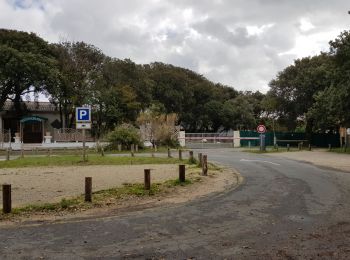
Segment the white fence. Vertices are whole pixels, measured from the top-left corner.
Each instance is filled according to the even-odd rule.
[[[10,143],[11,137],[11,132],[9,130],[5,130],[1,129],[0,132],[0,148],[4,148],[4,143]]]
[[[81,142],[83,141],[83,137],[82,130],[69,128],[63,128],[59,129],[54,129],[53,136],[54,143],[55,142]],[[91,142],[95,141],[91,134],[91,132],[90,130],[86,130],[85,139],[87,142]]]

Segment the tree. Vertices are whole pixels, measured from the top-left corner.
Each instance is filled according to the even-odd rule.
[[[92,45],[81,42],[62,42],[62,43],[54,45],[55,55],[58,61],[60,74],[59,75],[59,83],[50,92],[53,102],[59,105],[61,116],[62,127],[71,127],[74,121],[74,107],[89,104],[89,98],[93,95],[93,91],[95,86],[96,80],[105,59],[105,55],[99,49]]]
[[[287,126],[288,130],[293,130],[296,128],[298,120],[302,119],[305,123],[307,132],[311,132],[313,125],[313,118],[307,117],[307,113],[314,103],[316,95],[331,85],[334,70],[333,67],[332,57],[327,54],[323,53],[319,55],[296,60],[293,65],[289,66],[282,71],[278,73],[277,77],[270,82],[270,89],[267,94],[268,100],[273,101],[274,107],[269,108],[277,116],[279,121]]]
[[[177,146],[177,139],[174,135],[176,129],[176,125],[178,118],[176,114],[174,113],[167,114],[163,113],[165,107],[161,104],[157,103],[151,105],[151,107],[140,113],[139,117],[137,118],[137,122],[140,128],[142,139],[150,141],[153,145],[157,144],[161,144],[171,146]]]
[[[237,129],[242,130],[255,128],[256,124],[256,120],[254,116],[254,108],[252,104],[250,104],[247,97],[243,95],[240,95],[234,99],[227,101],[224,103],[222,112],[223,124],[224,129],[228,130],[231,129]]]
[[[21,104],[22,96],[32,92],[37,93],[49,91],[56,83],[58,72],[56,65],[57,65],[52,48],[48,43],[33,33],[29,33],[12,30],[0,29],[0,110],[7,99],[14,101],[15,110],[20,113],[22,109]]]
[[[309,117],[313,118],[315,122],[315,130],[327,130],[337,128],[340,126],[350,126],[350,113],[349,115],[350,107],[350,31],[344,31],[333,41],[330,41],[330,54],[334,61],[334,71],[331,84],[322,92],[316,96],[316,101],[309,113]]]

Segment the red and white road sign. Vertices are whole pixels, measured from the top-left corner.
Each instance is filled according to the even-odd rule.
[[[261,134],[266,132],[266,128],[265,125],[258,125],[257,128],[257,132]]]

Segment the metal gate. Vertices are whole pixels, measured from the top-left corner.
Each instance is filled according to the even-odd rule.
[[[185,136],[186,143],[186,147],[194,149],[216,148],[232,148],[234,145],[234,138],[233,133],[228,133],[224,132],[226,133],[186,133]]]

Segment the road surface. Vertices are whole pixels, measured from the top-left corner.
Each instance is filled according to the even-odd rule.
[[[208,155],[209,159],[234,168],[239,171],[244,178],[244,182],[240,187],[217,194],[213,194],[191,202],[163,207],[135,211],[127,213],[117,213],[96,219],[73,220],[63,223],[44,223],[36,225],[25,225],[0,229],[0,259],[7,259],[223,259],[350,259],[350,174],[317,167],[313,165],[281,158],[224,150],[201,150]]]

